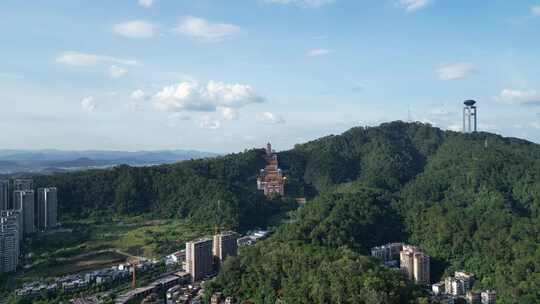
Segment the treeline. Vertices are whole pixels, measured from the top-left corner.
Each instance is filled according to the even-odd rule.
[[[58,187],[59,197],[59,214],[63,219],[93,217],[114,214],[126,215],[151,214],[160,218],[187,218],[210,225],[220,225],[231,228],[254,227],[264,223],[268,218],[282,210],[283,206],[279,204],[269,204],[266,198],[256,190],[256,178],[259,168],[264,166],[263,150],[252,150],[247,152],[209,159],[187,161],[175,164],[152,167],[138,167],[120,166],[107,170],[95,170],[38,177],[35,182],[39,185],[54,185]]]
[[[367,255],[371,246],[399,240],[421,245],[433,259],[433,280],[437,280],[445,272],[462,269],[476,273],[480,277],[477,288],[494,288],[498,292],[500,303],[540,303],[540,146],[521,140],[504,138],[486,133],[466,134],[444,131],[418,123],[393,122],[372,128],[354,128],[338,136],[330,136],[304,144],[279,154],[280,164],[288,178],[286,192],[292,197],[306,196],[310,202],[293,214],[288,224],[281,227],[275,236],[252,249],[247,249],[242,257],[232,260],[213,285],[215,289],[224,289],[227,294],[265,304],[274,299],[281,299],[288,303],[302,303],[293,291],[295,283],[313,304],[337,301],[332,292],[317,294],[310,286],[321,286],[327,292],[347,274],[363,277],[336,293],[344,296],[341,303],[406,303],[418,297],[401,283],[399,275],[391,279],[384,276],[392,276],[358,255]],[[231,227],[252,227],[263,224],[279,211],[280,202],[269,203],[255,188],[256,174],[264,165],[263,150],[253,150],[215,159],[189,161],[173,165],[145,168],[120,167],[110,170],[56,175],[39,181],[59,186],[61,212],[75,217],[86,216],[106,211],[124,213],[153,213],[157,216],[189,217],[212,224],[224,218]],[[388,289],[371,289],[364,286],[380,278],[394,282]],[[299,273],[294,274],[285,269],[278,269],[275,265],[285,265]],[[236,288],[226,281],[243,282]],[[302,260],[312,261],[311,268],[303,264]],[[340,264],[340,256],[347,257],[347,261]],[[287,253],[282,255],[274,247]],[[393,294],[385,299],[384,294]]]

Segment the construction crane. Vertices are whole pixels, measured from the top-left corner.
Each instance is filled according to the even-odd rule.
[[[136,270],[137,266],[141,264],[141,261],[139,257],[131,257],[128,259],[128,263],[131,264],[132,268],[133,268],[132,275],[132,280],[131,285],[132,289],[135,289],[136,287],[136,279],[137,281]]]

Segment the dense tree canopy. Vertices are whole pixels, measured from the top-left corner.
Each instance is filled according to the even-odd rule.
[[[476,273],[479,278],[477,288],[495,288],[501,303],[540,303],[540,145],[486,133],[464,134],[445,131],[418,123],[394,122],[371,128],[354,128],[338,136],[328,136],[279,153],[280,164],[288,178],[286,193],[292,197],[306,196],[309,204],[296,211],[271,239],[243,252],[242,256],[227,263],[212,288],[222,288],[228,293],[260,303],[268,303],[277,298],[289,303],[323,303],[340,299],[342,303],[406,303],[414,296],[397,275],[382,269],[358,254],[367,254],[369,247],[391,241],[407,241],[421,246],[433,258],[433,280],[437,280],[445,272],[462,269]],[[59,186],[60,212],[64,217],[82,217],[106,211],[129,214],[147,212],[157,216],[191,218],[212,225],[220,222],[234,228],[264,226],[268,219],[283,210],[283,201],[268,201],[255,188],[256,174],[264,166],[263,149],[212,159],[187,161],[178,164],[143,168],[118,167],[114,169],[55,175],[39,178],[38,183]],[[388,299],[388,302],[378,302],[374,299]],[[235,287],[226,280],[240,283]],[[307,297],[300,301],[301,292]],[[387,285],[378,285],[382,279]]]

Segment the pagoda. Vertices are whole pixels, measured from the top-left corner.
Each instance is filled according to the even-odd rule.
[[[276,195],[284,196],[284,184],[285,178],[282,173],[281,169],[279,169],[277,153],[273,150],[271,145],[269,142],[267,145],[265,158],[266,160],[266,165],[264,169],[261,169],[260,173],[257,179],[257,189],[264,192],[267,197],[272,197]]]

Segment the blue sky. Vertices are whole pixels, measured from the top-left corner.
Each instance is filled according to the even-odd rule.
[[[330,134],[340,133],[354,126],[376,125],[386,121],[411,119],[426,122],[445,129],[459,129],[462,100],[473,98],[479,101],[479,129],[540,142],[540,1],[400,0],[220,0],[139,0],[89,1],[75,0],[35,1],[3,0],[0,4],[0,127],[1,148],[27,148],[147,150],[189,148],[220,152],[239,151],[271,141],[280,149],[291,148],[294,144]]]

